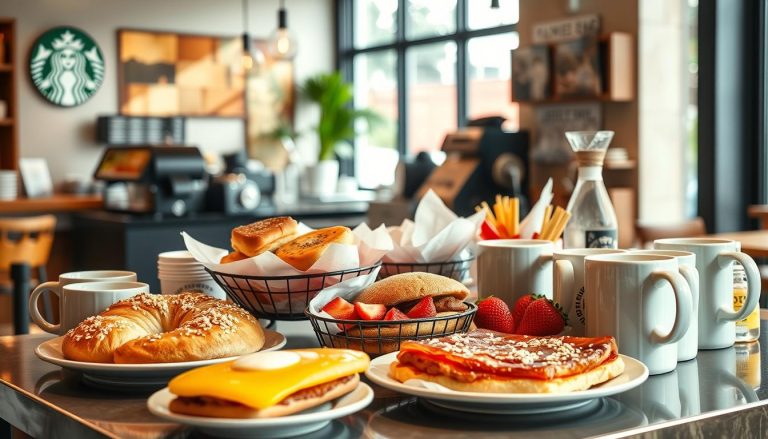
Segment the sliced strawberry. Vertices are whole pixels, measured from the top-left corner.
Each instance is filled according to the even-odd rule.
[[[498,233],[486,219],[481,225],[480,230],[480,237],[485,240],[489,240],[500,239],[500,237]]]
[[[430,296],[423,298],[406,313],[407,317],[414,319],[424,318],[428,318],[433,317],[437,315],[436,308],[434,304],[433,298]]]
[[[532,302],[526,309],[521,321],[515,330],[516,334],[536,336],[547,336],[556,335],[562,332],[565,326],[567,319],[564,314],[560,305],[546,298],[539,298]]]
[[[355,320],[359,318],[355,310],[355,306],[340,297],[336,297],[325,305],[321,310],[332,316],[333,318],[343,320]]]
[[[407,320],[409,319],[407,315],[403,313],[398,309],[394,307],[391,307],[387,312],[384,317],[384,320]]]
[[[357,314],[361,319],[368,320],[380,320],[384,317],[387,312],[386,306],[382,304],[368,304],[361,302],[355,302],[354,307]]]

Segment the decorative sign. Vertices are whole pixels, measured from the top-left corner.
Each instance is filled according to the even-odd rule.
[[[600,22],[599,15],[586,15],[559,20],[536,24],[533,27],[533,43],[537,44],[552,43],[566,41],[586,36],[594,36],[599,34],[600,28]]]
[[[43,97],[54,104],[65,107],[71,107],[79,105],[88,100],[100,87],[104,78],[104,58],[98,46],[90,36],[81,30],[70,26],[52,28],[40,36],[33,44],[29,64],[30,74],[35,87]]]
[[[537,135],[538,139],[532,153],[533,160],[538,163],[557,164],[569,163],[572,155],[571,149],[563,133],[567,131],[591,131],[601,129],[602,125],[602,113],[600,103],[584,103],[582,104],[569,104],[538,106],[535,110],[536,125],[538,129]]]

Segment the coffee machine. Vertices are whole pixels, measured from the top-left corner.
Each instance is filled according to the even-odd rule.
[[[132,146],[110,147],[106,149],[94,174],[94,178],[105,182],[103,197],[105,209],[111,211],[174,216],[179,217],[200,211],[204,206],[207,185],[203,156],[198,148],[189,146],[148,146]]]
[[[441,150],[446,153],[446,161],[432,172],[416,194],[419,199],[431,188],[455,213],[464,216],[473,214],[475,207],[483,201],[493,203],[496,194],[509,195],[520,199],[521,216],[527,212],[528,206],[527,198],[529,159],[528,151],[529,141],[528,132],[505,132],[498,126],[470,126],[445,136]]]

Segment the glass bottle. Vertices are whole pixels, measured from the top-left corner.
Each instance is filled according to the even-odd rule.
[[[564,232],[564,248],[618,248],[618,225],[616,215],[602,178],[603,161],[608,147],[614,135],[614,131],[577,131],[564,133],[576,156],[579,166],[577,182],[566,209],[572,214]]]
[[[745,343],[740,343],[735,345],[736,361],[737,363],[736,368],[737,376],[754,389],[757,390],[761,387],[761,358],[759,341]]]
[[[749,342],[757,340],[760,334],[760,311],[758,306],[745,318],[736,322],[736,342]],[[742,265],[735,263],[733,265],[733,307],[734,311],[740,310],[747,298],[747,280],[745,271]]]

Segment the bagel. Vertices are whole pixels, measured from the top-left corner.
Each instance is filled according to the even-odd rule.
[[[352,232],[349,228],[342,226],[335,226],[316,230],[300,236],[281,246],[275,250],[275,254],[284,261],[299,270],[306,271],[318,260],[331,244],[354,244],[354,236]]]
[[[237,356],[257,351],[264,345],[265,337],[258,320],[237,305],[199,293],[184,292],[176,295],[162,295],[142,294],[117,302],[98,315],[90,317],[65,334],[62,344],[62,350],[65,358],[70,360],[101,363],[163,363],[192,361]]]
[[[231,233],[231,245],[233,249],[248,257],[256,256],[266,251],[272,251],[281,245],[290,241],[295,238],[297,234],[298,224],[293,218],[285,216],[265,219],[246,225],[240,226],[233,229]]]
[[[436,299],[449,296],[462,301],[469,295],[469,289],[463,284],[453,279],[435,274],[423,272],[412,272],[391,276],[374,283],[364,290],[356,297],[354,301],[370,304],[382,304],[388,307],[396,306],[403,303],[414,301],[430,296]]]

